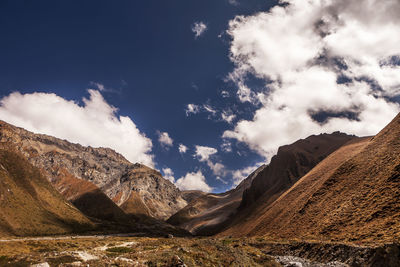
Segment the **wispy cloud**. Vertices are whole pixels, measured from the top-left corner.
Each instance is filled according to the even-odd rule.
[[[200,21],[199,22],[195,22],[192,26],[192,31],[195,35],[195,37],[196,39],[203,35],[207,29],[207,25],[204,22]]]
[[[167,132],[163,132],[157,131],[158,136],[158,140],[161,145],[165,148],[168,149],[173,146],[173,140],[169,135]]]
[[[196,114],[200,112],[200,106],[193,104],[187,104],[185,111],[187,117],[188,116],[191,114]]]

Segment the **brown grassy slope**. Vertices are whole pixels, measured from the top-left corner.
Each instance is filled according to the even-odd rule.
[[[41,174],[39,170],[33,166],[20,155],[11,151],[0,150],[0,233],[3,235],[15,235],[19,236],[30,235],[41,235],[60,234],[88,230],[93,228],[92,223],[80,212],[63,198],[50,184]]]
[[[296,142],[292,144],[280,147],[276,156],[273,157],[269,165],[260,167],[236,188],[228,192],[221,194],[209,194],[202,196],[190,203],[184,208],[171,217],[168,222],[181,227],[195,234],[202,235],[207,235],[214,234],[226,227],[231,219],[239,216],[247,210],[249,206],[259,198],[262,193],[269,197],[263,197],[263,202],[271,202],[292,185],[301,177],[327,156],[345,143],[357,137],[347,135],[343,133],[336,132],[331,134],[326,134],[314,135]],[[239,215],[235,214],[240,205]]]
[[[222,234],[226,235],[232,234],[240,236],[247,235],[266,235],[276,238],[292,238],[343,241],[376,242],[391,242],[400,240],[400,114],[375,137],[347,145],[331,155],[303,177],[291,188],[270,205],[264,205],[261,199],[244,221],[235,225]]]
[[[193,200],[185,207],[169,218],[167,222],[185,229],[194,234],[203,235],[209,235],[217,233],[223,227],[225,222],[235,213],[241,202],[243,191],[250,186],[252,179],[261,171],[265,168],[265,165],[256,170],[244,180],[234,189],[224,193],[218,194],[208,194],[204,193],[199,197]]]

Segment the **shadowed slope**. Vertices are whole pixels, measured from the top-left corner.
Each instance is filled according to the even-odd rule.
[[[348,144],[331,155],[303,177],[291,188],[270,205],[265,205],[261,198],[243,221],[237,223],[232,227],[224,232],[223,235],[231,234],[240,236],[247,235],[267,235],[272,237],[346,241],[375,242],[391,242],[400,240],[400,114],[394,120],[375,137]]]
[[[264,196],[264,201],[272,202],[283,192],[289,188],[299,179],[330,154],[352,139],[357,138],[340,132],[336,132],[331,134],[312,135],[304,139],[299,140],[292,144],[283,146],[279,148],[277,154],[271,160],[270,164],[254,178],[251,185],[243,194],[243,199],[240,208],[245,208],[249,206],[262,196]],[[268,200],[266,196],[270,196]]]
[[[194,234],[203,235],[211,235],[220,231],[226,221],[235,213],[241,202],[243,191],[250,186],[252,179],[261,171],[265,168],[265,165],[259,168],[243,181],[234,189],[224,193],[218,194],[202,194],[198,197],[194,199],[185,207],[169,218],[167,222],[187,230]]]
[[[269,197],[262,200],[265,202],[271,202],[292,185],[303,175],[313,168],[316,164],[345,143],[357,137],[351,136],[337,132],[332,134],[323,134],[316,136],[315,135],[288,145],[280,147],[277,155],[273,157],[270,164],[259,168],[233,190],[222,194],[210,194],[204,195],[194,200],[168,220],[171,224],[176,225],[194,233],[200,235],[207,235],[214,234],[221,230],[229,224],[231,220],[238,216],[237,211],[245,213],[249,206],[259,198],[260,194],[263,193]]]
[[[53,184],[59,192],[61,192],[64,197],[71,202],[82,212],[89,217],[109,221],[128,221],[128,216],[111,200],[96,186],[90,182],[77,178],[72,175],[65,169],[58,170],[59,174]]]
[[[95,228],[93,224],[79,211],[64,199],[41,174],[39,170],[33,166],[21,156],[14,152],[1,149],[0,152],[0,232],[4,235],[41,235],[60,234],[83,231]]]

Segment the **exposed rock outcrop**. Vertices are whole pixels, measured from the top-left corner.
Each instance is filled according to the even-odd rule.
[[[0,143],[6,143],[13,147],[25,156],[30,163],[42,170],[51,183],[71,201],[76,201],[76,197],[83,192],[77,192],[73,195],[70,188],[66,190],[68,179],[77,179],[89,182],[98,188],[123,209],[126,208],[125,212],[130,213],[147,215],[159,219],[166,219],[188,204],[181,196],[181,192],[169,181],[163,178],[159,172],[141,164],[132,164],[121,155],[111,149],[86,147],[46,135],[36,134],[0,121]],[[78,187],[73,190],[86,190],[89,184],[85,182],[86,186]],[[136,208],[132,210],[132,200]],[[136,207],[139,201],[141,206]]]

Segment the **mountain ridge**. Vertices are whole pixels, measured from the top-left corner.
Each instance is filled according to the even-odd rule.
[[[187,204],[174,184],[162,177],[160,173],[144,165],[136,163],[131,163],[121,155],[109,148],[98,148],[86,147],[79,144],[75,144],[47,135],[33,133],[21,128],[13,126],[0,120],[0,143],[6,143],[13,147],[22,154],[35,166],[41,169],[50,182],[57,185],[57,181],[62,180],[66,171],[75,178],[89,182],[96,186],[120,207],[129,206],[130,197],[134,192],[138,192],[143,206],[137,215],[145,214],[158,219],[164,220]]]

